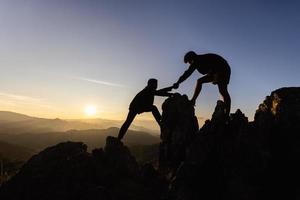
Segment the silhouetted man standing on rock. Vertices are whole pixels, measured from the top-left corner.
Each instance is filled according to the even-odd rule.
[[[165,89],[156,90],[157,88],[157,80],[155,79],[149,79],[146,87],[136,95],[130,104],[129,108],[129,112],[126,120],[122,126],[119,132],[118,139],[120,140],[123,138],[132,122],[137,114],[140,114],[144,112],[152,112],[153,115],[158,124],[160,125],[161,121],[161,115],[159,111],[155,105],[153,105],[155,96],[171,96],[172,94],[167,92],[172,90],[172,87],[164,88]]]
[[[179,84],[186,80],[193,72],[197,69],[199,73],[203,74],[204,76],[198,79],[194,93],[193,98],[192,96],[191,102],[195,105],[196,100],[202,88],[202,84],[211,82],[218,85],[219,91],[223,98],[225,105],[225,112],[228,117],[230,113],[231,104],[231,100],[230,96],[228,92],[227,85],[229,84],[231,71],[230,67],[226,60],[220,56],[216,54],[210,54],[212,53],[207,54],[197,55],[195,52],[191,51],[184,56],[184,62],[190,64],[189,68],[183,74],[176,83],[173,84],[173,88],[176,89],[179,87]]]

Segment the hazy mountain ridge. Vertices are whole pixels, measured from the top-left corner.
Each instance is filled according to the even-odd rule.
[[[17,113],[9,111],[0,111],[0,122],[13,122],[29,120],[34,118],[36,117],[31,117],[27,115]]]
[[[6,159],[12,161],[27,161],[32,155],[36,153],[37,152],[32,149],[18,145],[12,144],[6,142],[0,141],[0,159]]]
[[[62,132],[70,130],[76,130],[99,129],[106,129],[112,127],[120,127],[124,121],[119,120],[99,119],[100,118],[94,119],[76,119],[68,120],[56,118],[57,119],[52,119],[33,117],[17,113],[6,111],[0,111],[0,133],[10,134],[33,133],[56,132]],[[130,129],[138,131],[148,132],[150,133],[157,134],[156,128],[151,128],[159,125],[153,126],[155,122],[150,121],[145,121],[141,120],[136,122],[138,124],[142,124],[148,127],[145,127],[133,124]]]
[[[77,130],[71,130],[64,132],[46,132],[42,134],[31,133],[13,134],[3,134],[5,133],[0,134],[0,140],[4,141],[8,143],[19,145],[37,150],[40,150],[49,146],[54,145],[61,142],[68,141],[74,141],[74,142],[78,141],[83,142],[87,144],[89,149],[98,148],[103,146],[105,142],[105,138],[110,135],[117,136],[119,129],[117,128],[110,128],[106,129],[99,129]],[[129,130],[123,142],[128,145],[149,145],[159,143],[159,136],[154,136],[150,134],[145,132],[135,131]]]

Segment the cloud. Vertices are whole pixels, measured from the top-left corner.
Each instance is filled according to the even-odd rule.
[[[40,99],[27,96],[19,95],[8,93],[6,93],[0,92],[0,97],[4,97],[12,100],[23,101],[37,102],[41,102],[42,100]]]
[[[103,85],[115,87],[122,87],[122,88],[126,86],[123,85],[114,83],[105,81],[97,80],[88,78],[80,77],[72,77],[75,79],[89,82]]]
[[[10,93],[0,92],[0,102],[7,104],[5,105],[16,106],[21,104],[26,105],[32,105],[40,107],[51,108],[53,107],[49,105],[45,103],[44,104],[44,100],[39,98],[36,98],[28,96],[21,95],[15,94]]]

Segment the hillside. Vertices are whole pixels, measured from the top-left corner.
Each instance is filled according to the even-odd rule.
[[[0,111],[0,122],[13,122],[29,120],[34,119],[36,118],[25,115],[21,114],[8,111]]]
[[[120,127],[124,121],[117,120],[99,119],[79,119],[67,120],[61,119],[55,118],[57,119],[51,119],[32,117],[25,115],[17,113],[4,111],[0,111],[0,133],[11,134],[16,134],[31,133],[38,134],[48,132],[64,132],[70,130],[76,130],[99,129],[106,129],[112,127]],[[155,134],[156,133],[155,129],[150,129],[150,127],[159,127],[151,121],[144,122],[146,121],[137,121],[136,123],[142,125],[136,125],[134,124],[129,128],[136,131],[141,131]],[[147,126],[148,128],[143,127]]]
[[[8,143],[19,145],[37,150],[40,150],[49,146],[54,145],[61,142],[70,141],[79,142],[83,142],[87,144],[89,150],[96,148],[103,147],[106,137],[110,135],[113,136],[117,136],[119,129],[117,128],[111,128],[107,129],[101,129],[79,130],[71,130],[64,132],[48,132],[41,134],[27,133],[17,134],[19,135],[11,134],[0,134],[0,140],[4,141]],[[125,137],[124,141],[126,145],[149,145],[159,143],[159,136],[154,136],[150,134],[145,132],[135,131],[129,130]]]
[[[0,141],[0,159],[3,159],[13,161],[26,161],[37,151],[32,150],[32,149],[17,145],[13,144],[10,144],[6,142]]]

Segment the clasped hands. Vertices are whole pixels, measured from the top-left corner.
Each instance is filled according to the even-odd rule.
[[[179,83],[175,82],[177,83],[175,83],[172,85],[172,89],[178,89],[179,87]],[[195,105],[196,100],[195,99],[191,99],[190,102],[194,107]]]

